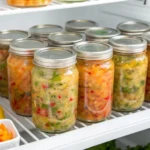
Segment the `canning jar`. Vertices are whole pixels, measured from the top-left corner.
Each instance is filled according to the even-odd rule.
[[[120,30],[122,35],[127,35],[133,37],[141,37],[142,34],[147,31],[150,30],[150,28],[149,24],[143,22],[131,21],[128,21],[121,23],[117,25],[117,29]]]
[[[77,43],[81,41],[83,41],[83,36],[81,34],[72,32],[55,32],[57,33],[53,33],[48,36],[49,45],[51,46],[58,47],[66,47],[70,48],[74,45],[73,44]]]
[[[147,40],[148,45],[146,46],[148,46],[147,50],[148,60],[148,64],[147,77],[146,86],[145,97],[145,101],[150,102],[150,32],[145,32],[142,36],[143,39]]]
[[[31,71],[33,67],[33,55],[34,51],[40,48],[45,48],[43,47],[47,46],[43,41],[30,39],[24,39],[20,40],[15,40],[11,42],[10,47],[10,54],[7,60],[8,68],[8,78],[9,98],[11,106],[11,107],[13,110],[15,112],[20,115],[29,116],[31,116]]]
[[[7,0],[8,5],[14,6],[17,7],[34,7],[45,6],[49,4],[50,4],[51,0]]]
[[[52,133],[57,132],[63,132],[68,130],[75,124],[76,118],[76,114],[78,95],[78,71],[75,65],[76,61],[76,56],[74,52],[65,48],[61,48],[48,48],[39,50],[35,52],[34,57],[34,63],[35,65],[32,74],[32,114],[33,122],[37,128],[43,131]]]
[[[108,28],[94,27],[92,28],[90,28],[85,31],[86,39],[88,41],[93,41],[103,43],[108,43],[108,40],[113,37],[119,35],[120,35],[120,31],[116,29]]]
[[[140,38],[132,38],[128,36],[116,36],[109,40],[109,44],[111,44],[114,48],[114,54],[113,58],[115,65],[114,89],[113,102],[113,109],[117,111],[132,111],[136,110],[141,107],[144,101],[145,91],[146,80],[147,70],[148,61],[146,53],[147,46],[147,42],[144,40]]]
[[[106,44],[102,44],[93,42],[81,42],[76,44],[75,44],[74,48],[73,48],[77,54],[77,67],[79,71],[79,94],[78,101],[77,118],[82,121],[89,122],[97,122],[105,120],[110,114],[111,113],[112,105],[112,94],[113,88],[114,68],[114,64],[111,58],[112,58],[112,47]]]
[[[9,51],[9,46],[10,42],[14,39],[26,38],[28,37],[28,33],[24,31],[16,30],[3,30],[5,31],[0,31],[0,96],[7,97],[8,97],[8,85],[7,68],[7,59],[9,55],[8,49]]]
[[[64,31],[62,30],[64,29],[60,26],[51,24],[46,24],[44,25],[38,25],[34,26],[29,29],[29,33],[31,34],[31,38],[42,39],[40,40],[48,41],[48,35],[52,33]]]

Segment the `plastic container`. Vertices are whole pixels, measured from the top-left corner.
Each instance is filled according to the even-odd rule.
[[[9,46],[11,41],[15,39],[21,39],[26,38],[28,37],[28,33],[24,31],[18,30],[2,30],[4,31],[0,31],[0,96],[7,97],[8,99],[8,84],[7,67],[7,60],[9,53]]]
[[[33,67],[33,55],[34,51],[38,50],[38,49],[46,47],[48,45],[44,42],[39,40],[31,39],[25,39],[21,40],[14,40],[10,45],[10,54],[7,60],[8,68],[9,94],[9,98],[11,106],[11,107],[13,110],[15,112],[20,115],[29,116],[31,116],[31,71]]]
[[[108,40],[113,37],[121,34],[119,30],[114,29],[110,28],[92,27],[94,28],[90,28],[85,31],[86,39],[88,41],[93,41],[101,43],[108,43]]]
[[[106,44],[100,44],[93,42],[81,42],[76,44],[75,44],[73,48],[77,54],[77,67],[79,71],[79,96],[78,101],[77,118],[82,121],[89,122],[97,122],[102,121],[109,117],[112,107],[112,94],[113,90],[114,68],[114,64],[111,58],[112,58],[112,47]]]
[[[132,21],[129,21],[125,22],[118,24],[117,29],[120,30],[122,35],[127,35],[133,37],[141,37],[142,34],[147,31],[150,30],[150,25],[146,23],[142,22]]]
[[[146,40],[139,38],[134,38],[127,36],[116,36],[109,40],[109,44],[111,44],[114,48],[114,54],[113,58],[115,65],[114,87],[113,98],[113,109],[117,111],[132,111],[136,110],[141,107],[144,101],[145,95],[145,91],[146,81],[147,71],[148,61],[146,51],[147,47],[147,43]]]
[[[45,6],[49,4],[50,4],[51,0],[7,0],[7,3],[12,6],[21,7],[36,7]]]
[[[34,62],[35,66],[32,72],[32,116],[33,122],[37,128],[45,132],[55,133],[60,132],[64,132],[72,128],[75,123],[76,119],[76,115],[78,95],[78,71],[75,65],[76,61],[76,57],[75,53],[71,50],[67,50],[66,48],[45,48],[47,49],[42,49],[35,52],[34,57]]]
[[[70,32],[55,32],[57,33],[53,33],[48,36],[49,44],[50,46],[57,47],[66,47],[70,48],[76,43],[80,42],[84,40],[82,35],[78,33]]]
[[[148,47],[147,48],[148,62],[148,66],[147,77],[146,86],[145,101],[150,102],[150,32],[145,32],[142,36],[143,39],[147,40]]]
[[[47,24],[43,25],[38,25],[34,26],[29,29],[29,33],[31,34],[31,38],[42,39],[40,40],[48,41],[48,35],[52,33],[58,32],[62,32],[63,30],[64,29],[60,26],[51,24]]]
[[[0,119],[0,124],[4,124],[9,131],[12,132],[13,136],[13,139],[7,141],[1,142],[0,143],[0,150],[6,150],[10,148],[13,148],[19,146],[20,142],[20,136],[15,126],[11,120],[7,119]]]

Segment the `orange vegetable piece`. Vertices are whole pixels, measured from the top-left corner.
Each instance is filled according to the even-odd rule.
[[[13,137],[12,132],[9,132],[7,128],[6,128],[4,124],[0,124],[0,142],[5,142],[3,141],[11,140]]]

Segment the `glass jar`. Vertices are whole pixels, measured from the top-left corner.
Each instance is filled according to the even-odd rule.
[[[115,29],[109,28],[94,27],[92,28],[90,28],[85,31],[86,39],[88,41],[93,41],[103,43],[108,43],[108,40],[113,37],[119,35],[120,35],[120,31]]]
[[[34,26],[29,29],[29,33],[31,34],[31,38],[42,39],[40,40],[48,41],[48,35],[52,33],[59,32],[63,31],[63,28],[61,26],[49,24],[44,24],[46,25],[38,25]]]
[[[79,71],[79,94],[78,101],[77,118],[82,121],[89,122],[97,122],[102,121],[109,117],[111,113],[112,105],[112,94],[113,88],[114,68],[114,64],[111,58],[112,58],[112,47],[106,44],[100,44],[93,42],[81,42],[76,44],[75,43],[74,50],[76,51],[77,55],[77,67]]]
[[[0,96],[7,97],[8,99],[8,85],[7,68],[7,59],[9,54],[8,49],[9,51],[9,46],[10,42],[14,39],[26,38],[28,37],[28,33],[24,31],[16,30],[3,30],[5,31],[0,31]]]
[[[65,48],[61,48],[48,48],[39,50],[35,52],[34,57],[34,62],[35,66],[32,72],[32,114],[33,122],[37,128],[45,132],[49,132],[53,133],[58,132],[63,132],[69,130],[75,123],[76,119],[76,115],[78,95],[78,71],[75,65],[76,61],[76,56],[74,52]]]
[[[150,102],[150,32],[145,32],[142,36],[143,39],[147,40],[148,46],[147,51],[148,59],[148,63],[147,78],[146,85],[145,100],[146,102]]]
[[[133,37],[141,37],[142,34],[147,31],[150,30],[150,27],[147,23],[134,21],[128,21],[118,24],[117,29],[120,30],[122,35],[127,35]]]
[[[7,0],[8,5],[9,5],[17,7],[34,7],[45,6],[50,4],[51,0]]]
[[[11,106],[11,107],[13,110],[15,112],[20,115],[29,116],[31,116],[31,71],[33,67],[33,52],[38,49],[41,48],[45,48],[43,47],[48,46],[42,41],[30,39],[25,39],[21,40],[15,40],[11,42],[10,47],[10,54],[7,60],[8,68],[8,79],[9,85],[8,83],[9,93],[9,98]]]
[[[70,32],[74,32],[79,33],[83,36],[84,40],[87,39],[85,37],[85,33],[84,33],[87,28],[88,30],[88,28],[97,26],[97,23],[93,21],[89,20],[73,20],[66,22],[65,27],[66,31]]]
[[[137,38],[133,38],[126,36],[116,36],[109,40],[109,44],[111,44],[114,48],[114,54],[113,58],[115,65],[114,89],[113,102],[113,109],[117,111],[132,111],[136,110],[141,107],[144,101],[145,91],[146,80],[147,70],[148,61],[146,53],[147,43],[145,40]]]
[[[53,33],[48,36],[49,44],[50,46],[57,47],[66,47],[71,48],[74,44],[79,42],[82,41],[83,41],[83,36],[78,33],[70,32],[55,32],[57,33]]]

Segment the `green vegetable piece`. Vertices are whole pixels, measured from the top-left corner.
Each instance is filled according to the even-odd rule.
[[[61,78],[59,74],[56,73],[58,72],[54,72],[53,75],[52,79],[50,80],[55,81],[61,81]]]
[[[144,85],[145,83],[145,81],[143,79],[140,83],[142,84],[140,85]]]
[[[44,109],[48,109],[49,107],[50,106],[46,104],[42,104],[42,108]]]
[[[2,63],[4,64],[0,64],[0,69],[2,69],[6,68],[6,63]]]
[[[44,76],[44,72],[41,70],[39,70],[39,74],[40,76]]]
[[[35,86],[38,86],[39,82],[37,80],[35,83]]]

